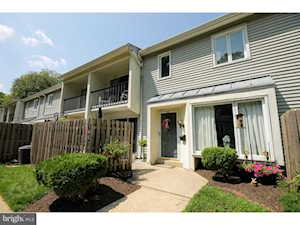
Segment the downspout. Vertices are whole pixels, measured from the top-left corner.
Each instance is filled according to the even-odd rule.
[[[142,57],[140,55],[138,51],[131,50],[133,51],[130,51],[131,56],[133,56],[133,57],[139,66],[140,68],[140,117],[139,122],[140,132],[140,138],[144,137],[143,136],[143,101],[143,77],[142,73],[143,63]],[[138,146],[137,157],[140,158],[141,158],[141,150],[140,146]]]
[[[136,53],[138,54],[135,54],[137,60],[140,67],[141,72],[140,75],[140,125],[139,123],[140,129],[140,139],[143,139],[143,132],[144,134],[143,127],[143,119],[144,121],[143,114],[143,86],[144,88],[143,82],[144,78],[143,77],[143,60],[141,56],[140,57],[140,52]],[[140,146],[139,147],[139,158],[143,158],[145,156],[142,156],[142,150]]]

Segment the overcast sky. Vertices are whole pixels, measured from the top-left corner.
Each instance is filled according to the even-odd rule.
[[[221,13],[200,13],[194,14],[190,13],[172,14],[136,14],[120,13],[116,14],[94,13],[87,14],[79,13],[75,14],[71,13],[54,14],[46,13],[30,13],[26,14],[18,13],[0,13],[0,91],[9,92],[14,79],[29,71],[37,71],[46,68],[62,73],[66,72],[88,61],[127,43],[133,44],[141,48],[144,48],[199,25],[222,15]]]

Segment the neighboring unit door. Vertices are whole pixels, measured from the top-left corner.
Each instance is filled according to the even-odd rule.
[[[176,117],[176,113],[164,113],[162,114],[161,115],[161,157],[177,157],[177,136]]]

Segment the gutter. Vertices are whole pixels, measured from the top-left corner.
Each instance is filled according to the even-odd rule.
[[[252,15],[254,15],[254,13],[231,13],[220,17],[214,20],[204,24],[182,33],[178,35],[176,35],[164,41],[155,44],[151,46],[140,51],[141,56],[145,56],[166,48],[170,47],[193,38],[204,34],[231,23],[242,19]]]

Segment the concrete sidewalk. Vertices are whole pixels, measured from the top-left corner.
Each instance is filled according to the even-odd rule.
[[[207,182],[207,180],[194,172],[186,170],[182,168],[169,168],[158,166],[151,166],[142,162],[136,161],[133,166],[134,171],[134,175],[130,182],[141,185],[140,189],[117,201],[100,210],[102,212],[179,212],[183,210],[192,196],[202,188]]]
[[[13,211],[10,209],[10,208],[1,196],[0,197],[0,213],[8,213]]]

